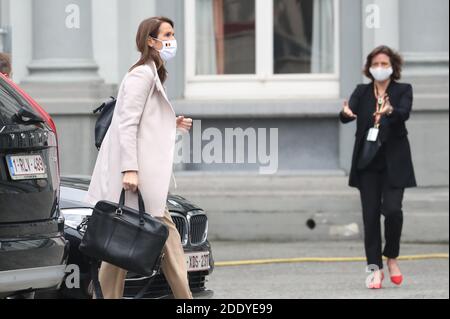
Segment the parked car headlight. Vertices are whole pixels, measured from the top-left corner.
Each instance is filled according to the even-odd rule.
[[[88,217],[92,215],[92,208],[75,208],[71,209],[65,209],[64,208],[63,213],[65,220],[65,225],[74,229],[77,229],[84,220]]]

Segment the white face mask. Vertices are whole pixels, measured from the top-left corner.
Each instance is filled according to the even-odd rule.
[[[171,40],[163,41],[158,39],[154,39],[161,42],[162,44],[162,49],[157,51],[159,52],[162,59],[166,62],[170,61],[171,60],[176,56],[177,50],[177,40]]]
[[[379,67],[377,68],[370,68],[370,72],[376,81],[381,82],[385,81],[389,79],[393,73],[393,68],[391,67],[387,68]]]

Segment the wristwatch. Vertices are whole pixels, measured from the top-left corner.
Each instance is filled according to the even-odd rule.
[[[394,109],[391,105],[389,112],[387,114],[388,116],[392,115],[392,114],[394,110]]]

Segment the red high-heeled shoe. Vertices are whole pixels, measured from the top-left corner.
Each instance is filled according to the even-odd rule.
[[[391,282],[396,285],[398,286],[402,284],[403,280],[403,275],[398,275],[392,276],[391,274],[390,278]]]
[[[399,275],[395,276],[391,276],[390,278],[392,283],[393,283],[398,286],[402,284],[403,280],[403,276],[402,275]]]

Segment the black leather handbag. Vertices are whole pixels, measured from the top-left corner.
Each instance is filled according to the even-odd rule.
[[[95,126],[95,145],[99,150],[102,143],[112,121],[113,116],[116,103],[116,99],[113,97],[109,97],[111,98],[103,103],[100,107],[96,108],[93,112],[94,114],[101,113],[97,119]]]
[[[103,295],[98,280],[98,271],[99,261],[104,261],[136,274],[152,277],[158,272],[162,258],[162,251],[169,234],[167,226],[161,221],[146,213],[143,199],[139,189],[138,194],[139,211],[125,206],[125,190],[122,191],[118,204],[107,201],[99,201],[96,205],[91,216],[87,222],[87,228],[79,247],[80,251],[91,258],[91,273],[97,298],[102,299]],[[136,298],[142,296],[145,291],[143,289]]]
[[[357,168],[358,170],[362,170],[366,168],[373,160],[377,154],[382,145],[382,142],[380,138],[380,134],[378,134],[376,141],[369,141],[368,138],[369,133],[370,129],[365,133],[363,144],[361,147],[358,158],[357,164]]]

